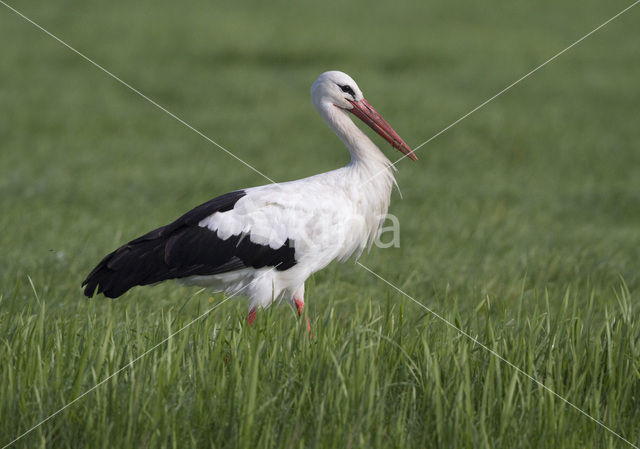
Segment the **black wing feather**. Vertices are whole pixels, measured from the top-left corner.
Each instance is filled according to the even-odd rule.
[[[277,249],[255,243],[241,235],[234,235],[225,240],[219,238],[215,232],[197,225],[201,220],[216,212],[225,212],[232,209],[237,201],[247,194],[243,191],[236,191],[217,197],[193,209],[172,223],[152,231],[126,244],[104,257],[82,283],[85,295],[91,297],[97,292],[113,298],[118,297],[136,285],[149,285],[165,280],[197,275],[213,275],[248,267],[258,268],[272,266],[281,271],[291,268],[296,263],[294,246],[287,240],[283,246]]]

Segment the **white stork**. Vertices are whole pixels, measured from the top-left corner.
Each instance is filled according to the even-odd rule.
[[[348,113],[354,114],[397,149],[412,159],[418,159],[404,141],[364,98],[362,92],[352,78],[338,70],[321,74],[311,88],[312,102],[324,120],[349,149],[352,161],[345,167],[299,180],[244,189],[225,194],[198,206],[173,222],[131,241],[104,257],[83,282],[85,296],[92,297],[96,291],[114,299],[135,286],[153,284],[169,279],[178,279],[187,285],[197,285],[234,295],[240,293],[249,297],[249,325],[254,321],[257,310],[267,307],[276,300],[287,300],[301,315],[304,305],[304,284],[308,277],[336,259],[344,261],[352,256],[358,256],[373,243],[388,209],[392,188],[395,183],[392,165],[375,144],[353,123]]]

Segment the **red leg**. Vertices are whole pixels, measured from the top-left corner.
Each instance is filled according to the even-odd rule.
[[[247,318],[248,325],[251,326],[253,323],[256,317],[256,310],[255,308],[251,308],[249,312]]]
[[[302,316],[303,311],[304,307],[304,301],[301,299],[294,299],[295,305],[298,312],[299,316]]]
[[[296,308],[298,312],[299,316],[302,316],[304,307],[304,301],[301,299],[297,299],[297,297],[294,301]],[[306,322],[307,324],[307,328],[310,340],[312,337],[311,328],[310,324],[310,320],[307,318]]]

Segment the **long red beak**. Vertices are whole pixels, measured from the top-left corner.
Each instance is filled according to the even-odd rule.
[[[369,126],[394,147],[416,162],[418,159],[411,149],[395,131],[369,103],[365,98],[360,101],[354,101],[348,100],[354,107],[348,110]]]

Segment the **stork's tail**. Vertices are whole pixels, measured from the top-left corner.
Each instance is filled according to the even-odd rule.
[[[180,233],[191,226],[192,232],[185,237],[195,234],[200,235],[204,230],[196,225],[204,218],[216,212],[224,212],[232,209],[236,202],[246,195],[245,191],[235,191],[220,196],[198,206],[170,224],[154,230],[130,242],[104,257],[83,282],[84,294],[88,297],[101,293],[108,297],[114,298],[119,297],[134,286],[153,284],[164,280],[198,274],[204,265],[197,263],[182,267],[168,264],[167,261],[171,252],[171,238],[175,237],[174,243],[182,237]],[[202,246],[196,237],[195,244],[200,251],[195,251],[190,247],[188,253],[193,253],[197,258],[200,254]],[[211,274],[217,270],[210,270]]]
[[[171,277],[167,266],[164,262],[164,243],[156,240],[150,241],[132,242],[121,247],[104,258],[93,270],[82,283],[85,295],[90,298],[95,294],[103,294],[108,297],[113,298],[119,297],[134,286],[152,284]]]

